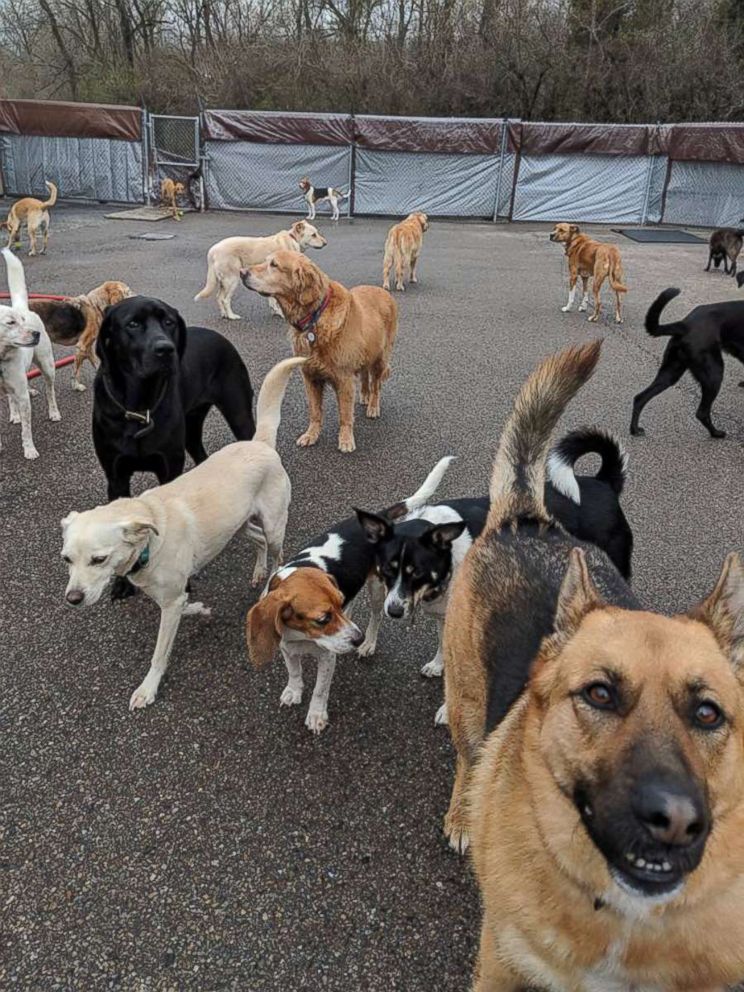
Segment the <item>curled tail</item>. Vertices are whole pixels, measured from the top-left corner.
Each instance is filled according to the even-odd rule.
[[[11,307],[22,311],[29,312],[28,297],[24,269],[20,259],[6,246],[1,250],[5,259],[10,297]]]
[[[597,364],[602,342],[597,340],[584,345],[570,348],[545,359],[524,383],[517,397],[511,414],[502,433],[494,463],[490,487],[490,508],[484,532],[498,530],[508,521],[523,516],[547,522],[550,518],[544,503],[546,464],[552,432],[569,401],[591,376]]]
[[[610,283],[613,290],[618,293],[627,293],[627,288],[623,282],[623,275],[622,266],[619,257],[612,259],[610,263],[609,278]]]
[[[683,334],[688,329],[682,320],[664,325],[659,325],[659,319],[663,310],[668,303],[682,292],[677,288],[667,288],[657,297],[648,309],[645,320],[645,328],[648,334],[654,337]]]
[[[445,473],[455,456],[446,456],[436,464],[417,491],[407,498],[385,509],[381,515],[389,521],[394,521],[402,519],[417,510],[422,509],[429,505],[435,495]]]
[[[605,483],[619,496],[623,490],[627,473],[627,455],[617,438],[610,433],[594,427],[586,427],[569,432],[554,446],[548,458],[547,467],[549,480],[557,490],[577,504],[581,503],[580,492],[574,469],[575,463],[583,456],[591,453],[598,454],[601,458],[601,467],[594,478]]]
[[[275,449],[277,435],[281,414],[281,406],[289,379],[294,369],[304,364],[308,360],[303,357],[295,357],[283,360],[273,367],[266,376],[259,392],[257,403],[256,430],[253,440],[264,443]]]
[[[48,200],[42,202],[41,206],[45,208],[52,207],[56,204],[58,191],[57,187],[52,181],[44,181],[50,193]]]
[[[204,299],[209,298],[216,290],[218,286],[218,280],[211,257],[208,256],[208,270],[206,283],[203,289],[194,296],[194,302]]]

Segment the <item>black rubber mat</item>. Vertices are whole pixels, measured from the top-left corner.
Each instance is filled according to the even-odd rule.
[[[700,243],[706,243],[706,239],[682,230],[659,228],[639,228],[637,229],[613,229],[613,233],[618,233],[636,242],[645,243],[681,243],[685,244]]]

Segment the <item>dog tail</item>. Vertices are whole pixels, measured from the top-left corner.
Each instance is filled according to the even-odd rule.
[[[294,369],[304,364],[308,360],[303,357],[295,357],[281,361],[272,368],[266,376],[259,392],[257,403],[257,426],[253,440],[261,442],[275,448],[278,429],[280,423],[282,402],[289,379]]]
[[[340,199],[347,199],[349,196],[350,192],[349,190],[345,191],[339,190],[341,189],[336,189],[335,191],[338,195],[339,200]]]
[[[24,268],[19,258],[6,246],[2,251],[6,265],[11,307],[17,309],[29,312],[28,296]]]
[[[41,206],[45,208],[54,206],[57,200],[58,188],[53,182],[49,181],[44,181],[50,193],[48,200],[42,202]]]
[[[500,530],[506,523],[524,517],[546,522],[550,520],[544,501],[546,462],[552,433],[567,404],[594,372],[600,355],[601,339],[570,348],[551,356],[542,362],[522,386],[501,436],[493,468],[490,486],[490,508],[484,532]]]
[[[618,293],[625,293],[628,291],[623,282],[623,276],[622,265],[618,256],[610,261],[609,279],[612,289]]]
[[[214,294],[218,286],[218,280],[214,265],[212,258],[208,256],[208,269],[206,283],[203,289],[198,292],[194,298],[194,302],[208,298]]]
[[[686,332],[687,328],[684,322],[679,321],[663,325],[659,325],[659,319],[664,308],[670,301],[680,295],[680,288],[666,288],[654,301],[648,309],[645,320],[645,328],[648,334],[655,337],[682,334]]]
[[[403,501],[407,512],[422,508],[428,505],[438,489],[444,475],[455,456],[445,456],[434,467],[416,492]]]
[[[575,463],[583,456],[589,454],[598,454],[601,458],[601,464],[595,478],[609,486],[618,496],[622,493],[627,475],[627,455],[618,439],[610,433],[595,427],[586,427],[569,432],[552,449],[547,462],[548,478],[557,490],[577,504],[581,503],[580,492],[574,469]]]

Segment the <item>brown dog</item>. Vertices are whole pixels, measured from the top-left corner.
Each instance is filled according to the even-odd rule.
[[[478,992],[516,992],[527,987],[566,990],[629,989],[677,992],[719,988],[744,976],[744,569],[734,555],[728,560],[714,592],[688,616],[671,619],[643,611],[622,579],[602,553],[573,541],[548,515],[544,503],[545,458],[552,429],[567,402],[594,370],[600,347],[596,342],[547,359],[524,385],[502,437],[492,473],[490,516],[453,581],[445,628],[445,677],[450,724],[458,751],[458,778],[446,824],[452,841],[464,847],[469,831],[485,909],[474,989]],[[479,755],[467,806],[463,792]]]
[[[604,281],[608,277],[616,298],[615,313],[615,323],[622,323],[622,311],[621,294],[626,293],[628,288],[623,284],[623,274],[620,253],[616,246],[596,241],[581,233],[578,224],[557,223],[550,235],[551,241],[563,244],[569,265],[569,294],[567,304],[562,308],[562,312],[569,312],[575,299],[577,278],[582,278],[582,298],[579,308],[580,313],[588,309],[588,280],[592,278],[592,291],[594,298],[594,311],[587,319],[592,322],[598,320],[601,307],[601,288]]]
[[[173,219],[180,220],[181,212],[178,206],[177,199],[185,193],[185,187],[183,183],[175,181],[170,178],[164,178],[161,183],[161,205],[168,208]]]
[[[423,241],[423,233],[428,230],[428,216],[421,212],[413,212],[405,219],[391,228],[386,239],[384,255],[383,278],[383,289],[390,290],[390,272],[395,266],[396,282],[396,290],[404,291],[404,276],[407,268],[410,273],[410,283],[417,284],[416,268]]]
[[[77,344],[74,367],[73,389],[83,392],[86,388],[80,380],[81,367],[86,359],[95,367],[95,345],[106,308],[134,294],[124,282],[107,281],[88,293],[64,301],[50,300],[29,300],[29,307],[40,316],[51,339],[55,344],[68,345]]]
[[[42,240],[41,251],[37,254],[45,254],[48,242],[49,218],[48,208],[52,207],[56,204],[58,189],[54,183],[48,181],[44,182],[51,194],[45,202],[33,197],[25,197],[13,204],[3,225],[8,231],[8,246],[20,246],[20,234],[23,223],[26,223],[30,245],[29,256],[35,256],[37,252],[36,236],[41,232]]]
[[[318,441],[322,426],[324,386],[328,383],[336,393],[340,423],[338,446],[342,452],[353,452],[356,448],[353,429],[356,374],[361,378],[361,401],[369,418],[380,417],[380,389],[390,374],[390,359],[397,331],[397,305],[389,293],[377,287],[362,285],[350,290],[330,279],[314,264],[300,253],[283,250],[270,255],[264,263],[248,268],[241,276],[246,287],[264,296],[274,297],[294,330],[293,345],[295,354],[307,356],[309,360],[303,368],[310,418],[308,430],[296,440],[299,446],[312,446]]]

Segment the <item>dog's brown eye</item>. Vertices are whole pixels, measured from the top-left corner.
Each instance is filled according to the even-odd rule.
[[[330,614],[327,614],[315,619],[314,622],[317,626],[322,627],[326,626],[330,620]]]
[[[595,708],[607,710],[615,709],[615,698],[613,690],[606,684],[597,682],[591,684],[584,688],[582,694],[584,698],[589,704]]]
[[[278,268],[278,264],[274,261],[273,260],[269,263],[271,268]]]
[[[697,706],[694,715],[695,722],[702,728],[707,729],[715,729],[722,725],[724,719],[723,714],[719,707],[715,704],[709,701],[704,701]]]
[[[107,555],[103,556],[95,556],[90,559],[90,564],[94,566],[101,565],[107,560],[108,556]]]
[[[63,555],[62,557],[64,562],[68,564],[72,563],[71,559],[69,556]]]

